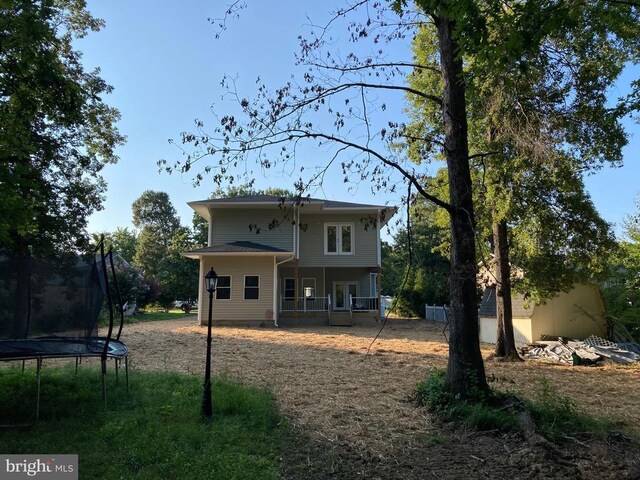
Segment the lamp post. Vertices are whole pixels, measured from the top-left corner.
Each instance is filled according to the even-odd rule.
[[[211,352],[212,330],[212,312],[213,294],[216,289],[218,277],[212,266],[209,272],[205,276],[205,287],[209,294],[208,326],[207,339],[206,364],[205,371],[204,386],[201,412],[204,419],[210,419],[212,415],[211,378]]]

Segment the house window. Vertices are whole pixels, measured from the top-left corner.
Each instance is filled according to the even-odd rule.
[[[352,255],[354,252],[354,223],[327,223],[325,226],[324,244],[325,248],[325,255]]]
[[[244,299],[247,300],[259,299],[259,276],[244,276]]]
[[[218,276],[218,280],[216,290],[216,300],[227,300],[231,298],[231,276]]]
[[[284,287],[283,289],[284,293],[284,297],[288,299],[291,299],[295,297],[295,279],[293,278],[284,278]]]

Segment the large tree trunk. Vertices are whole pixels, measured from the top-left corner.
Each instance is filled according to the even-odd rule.
[[[472,187],[468,155],[467,125],[465,91],[461,59],[458,55],[458,46],[453,36],[454,22],[439,17],[436,21],[438,33],[443,85],[443,109],[445,140],[445,150],[449,179],[451,230],[451,254],[452,268],[450,284],[451,306],[447,387],[450,392],[463,398],[468,397],[472,392],[488,390],[483,361],[479,346],[478,309],[476,284],[475,229],[472,196]]]
[[[521,360],[515,346],[512,313],[511,271],[509,261],[508,230],[506,220],[494,221],[492,226],[494,241],[494,254],[496,283],[497,337],[495,352],[495,356],[515,360]]]

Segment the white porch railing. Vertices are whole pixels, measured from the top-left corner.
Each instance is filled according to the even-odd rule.
[[[350,295],[349,307],[351,311],[378,311],[379,304],[378,297],[357,297]]]
[[[331,294],[324,297],[280,297],[280,311],[283,312],[297,311],[302,312],[314,312],[331,311],[336,307],[332,303]],[[378,311],[379,307],[379,302],[377,297],[355,297],[350,294],[348,302],[344,309],[346,311],[355,312],[365,312]]]
[[[300,297],[296,298],[290,297],[284,297],[280,296],[280,311],[299,311],[303,312],[322,311],[328,311],[329,297]]]

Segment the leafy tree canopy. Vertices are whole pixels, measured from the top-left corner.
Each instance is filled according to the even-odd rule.
[[[147,190],[133,202],[132,207],[133,218],[132,221],[135,227],[155,233],[162,244],[167,247],[172,237],[178,229],[180,225],[179,219],[177,213],[166,192],[160,192]]]
[[[125,140],[115,127],[120,115],[117,110],[109,106],[101,99],[112,90],[99,75],[99,70],[85,71],[81,62],[81,53],[73,49],[73,40],[101,28],[104,22],[91,16],[86,9],[84,0],[70,0],[63,2],[48,0],[3,0],[0,4],[0,219],[0,245],[23,250],[29,244],[45,249],[71,250],[85,246],[87,217],[100,208],[106,186],[100,175],[103,165],[118,161],[114,149]]]

